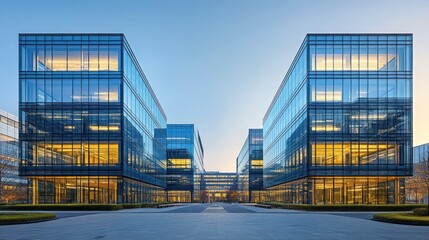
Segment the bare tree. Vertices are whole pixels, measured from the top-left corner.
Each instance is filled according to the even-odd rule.
[[[8,203],[15,202],[26,202],[27,192],[28,188],[27,183],[25,180],[18,178],[18,166],[16,157],[9,156],[2,154],[0,157],[0,202],[4,202]]]
[[[415,180],[414,184],[416,185],[417,191],[421,192],[423,196],[426,196],[428,200],[428,216],[429,214],[429,159],[424,160],[426,161],[422,161],[418,163],[414,166],[414,176]]]

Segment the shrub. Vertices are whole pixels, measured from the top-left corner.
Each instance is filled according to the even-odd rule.
[[[412,213],[378,213],[373,215],[373,219],[375,220],[392,223],[408,224],[419,225],[429,225],[429,216],[417,216]]]
[[[13,224],[24,223],[41,221],[46,220],[55,219],[57,215],[50,213],[33,213],[35,212],[28,213],[22,212],[16,213],[18,212],[9,213],[11,212],[7,212],[5,213],[0,213],[0,225],[5,224]]]
[[[428,216],[428,208],[417,208],[413,210],[413,214],[417,216]]]
[[[299,204],[291,204],[277,203],[269,202],[267,203],[261,203],[263,204],[270,205],[275,208],[289,209],[293,210],[316,211],[410,211],[418,207],[422,207],[426,205],[408,204],[402,204],[398,205],[392,204],[374,205],[376,204],[368,205],[363,204],[359,205],[358,204],[354,205],[349,204],[333,205],[321,205]]]
[[[25,210],[32,210],[55,211],[113,211],[122,209],[122,205],[112,204],[17,204],[15,205],[4,205],[0,206],[0,210],[14,210],[18,211]]]

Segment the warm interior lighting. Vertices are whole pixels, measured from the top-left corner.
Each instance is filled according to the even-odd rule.
[[[367,164],[371,164],[377,161],[377,159],[383,163],[395,164],[396,160],[397,152],[396,145],[390,144],[367,144],[363,143],[359,144],[349,144],[335,143],[331,144],[319,143],[312,143],[312,161],[313,165],[356,165],[360,164],[363,165]]]
[[[187,158],[176,158],[172,159],[168,159],[168,168],[191,168],[191,159]]]
[[[119,131],[119,126],[102,126],[92,125],[89,127],[91,131]]]
[[[82,144],[78,143],[59,144],[44,144],[42,143],[37,145],[33,152],[33,159],[37,159],[37,165],[49,165],[53,164],[70,165],[95,165],[118,164],[119,160],[119,143],[102,143],[98,144],[94,143],[86,143]]]

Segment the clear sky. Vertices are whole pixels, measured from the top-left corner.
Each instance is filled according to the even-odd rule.
[[[362,0],[358,1],[326,0],[305,1],[267,0],[253,1],[249,0],[141,1],[94,1],[84,0],[62,1],[24,1],[0,0],[0,77],[0,108],[17,115],[18,103],[18,40],[18,33],[33,32],[117,32],[124,33],[166,113],[169,123],[195,123],[199,128],[205,150],[205,170],[235,171],[235,160],[244,142],[248,128],[262,128],[262,119],[305,35],[310,32],[409,32],[414,34],[414,145],[429,142],[429,115],[428,111],[429,97],[429,30],[429,1],[404,1],[388,0],[384,1]]]

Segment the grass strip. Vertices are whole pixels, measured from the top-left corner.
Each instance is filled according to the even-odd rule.
[[[429,226],[429,216],[418,216],[413,214],[413,213],[408,212],[406,213],[378,213],[373,215],[373,219],[379,221],[387,222],[392,223],[406,224],[417,225],[422,225]]]
[[[25,212],[18,212],[20,213],[14,212],[2,212],[4,213],[0,213],[0,225],[13,224],[28,223],[42,221],[54,219],[56,218],[56,215],[52,213],[45,213]]]

